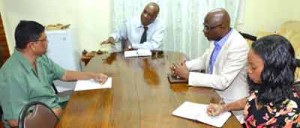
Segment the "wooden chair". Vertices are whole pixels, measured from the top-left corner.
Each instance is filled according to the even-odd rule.
[[[29,103],[23,107],[19,116],[19,120],[18,122],[19,128],[55,128],[56,125],[58,121],[58,118],[52,110],[51,108],[50,108],[45,104],[41,102],[36,102],[38,101]]]

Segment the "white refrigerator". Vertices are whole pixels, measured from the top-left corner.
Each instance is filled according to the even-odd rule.
[[[59,30],[46,30],[46,33],[48,41],[48,47],[47,56],[57,64],[63,68],[67,70],[81,71],[80,64],[80,57],[81,53],[80,52],[79,45],[76,41],[74,34],[72,32],[72,28],[67,28],[69,29]],[[74,90],[76,82],[65,82],[58,80],[54,81],[54,83],[59,93],[60,92],[70,90]]]

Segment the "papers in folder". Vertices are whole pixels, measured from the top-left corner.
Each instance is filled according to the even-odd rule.
[[[137,50],[125,51],[124,54],[125,57],[130,57],[145,56],[151,56],[152,54],[150,50],[148,49],[139,49]]]
[[[218,116],[209,116],[207,113],[207,109],[208,105],[206,104],[201,104],[189,102],[186,101],[180,106],[172,113],[173,115],[185,118],[199,121],[216,127],[222,127],[231,115],[231,113],[230,112],[226,112],[222,113]]]
[[[111,88],[112,86],[112,79],[110,76],[104,84],[100,84],[100,83],[92,79],[90,80],[78,80],[76,84],[75,91],[90,90],[96,89]]]

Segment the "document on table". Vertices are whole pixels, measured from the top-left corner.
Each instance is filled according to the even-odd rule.
[[[188,83],[188,80],[175,76],[171,74],[168,74],[168,79],[171,84],[176,83]]]
[[[76,84],[75,91],[89,90],[98,89],[111,88],[112,86],[112,78],[110,77],[108,77],[107,81],[103,84],[101,84],[98,82],[92,79],[90,80],[78,80]]]
[[[201,122],[217,127],[222,127],[231,115],[231,113],[230,112],[226,112],[222,113],[218,116],[209,116],[207,113],[207,109],[208,105],[206,104],[202,104],[194,103],[186,101],[181,105],[174,111],[172,113],[173,115],[189,119],[194,120]]]
[[[151,50],[147,49],[139,49],[137,50],[125,51],[124,54],[125,57],[130,57],[145,56],[151,56],[152,54]]]

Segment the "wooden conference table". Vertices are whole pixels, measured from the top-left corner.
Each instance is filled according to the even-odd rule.
[[[187,84],[171,84],[168,82],[167,75],[170,71],[169,68],[171,64],[184,58],[184,54],[173,52],[166,52],[148,57],[125,58],[123,53],[116,53],[97,55],[91,59],[87,66],[83,69],[85,71],[102,72],[112,77],[112,89],[104,89],[84,91],[75,92],[73,93],[69,102],[57,127],[62,128],[147,128],[186,128],[213,127],[203,123],[174,116],[171,113],[185,101],[189,101],[199,103],[203,103],[207,104],[211,102],[218,102],[220,98],[215,91],[209,88],[192,87],[188,87]],[[226,128],[237,128],[242,127],[234,116],[231,116],[224,126]]]

